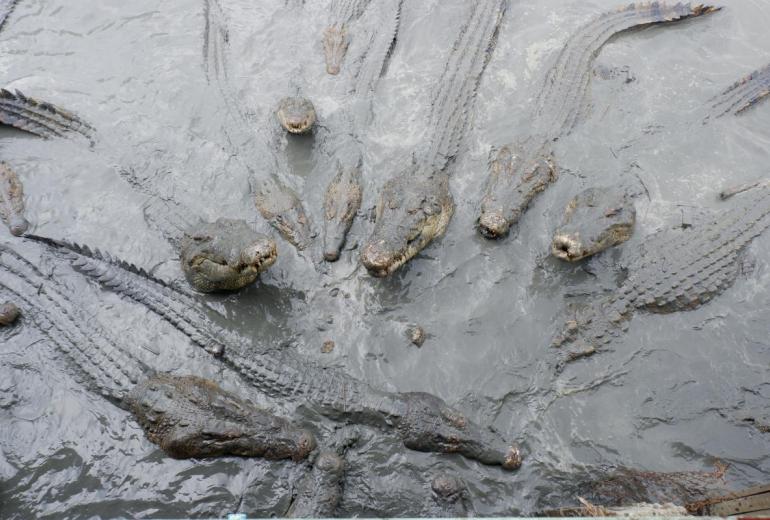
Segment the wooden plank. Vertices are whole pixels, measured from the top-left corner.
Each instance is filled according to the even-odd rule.
[[[709,514],[717,516],[727,516],[750,513],[770,509],[770,492],[760,494],[756,494],[735,499],[731,499],[711,505],[708,509]]]

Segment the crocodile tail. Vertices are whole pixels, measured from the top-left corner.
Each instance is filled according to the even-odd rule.
[[[435,171],[443,170],[457,153],[464,133],[477,89],[482,75],[490,59],[497,42],[497,36],[505,9],[505,2],[501,0],[485,0],[471,4],[471,16],[455,43],[439,82],[433,99],[428,128],[432,135],[428,155],[428,162]]]
[[[119,347],[104,329],[95,325],[92,316],[86,314],[82,308],[70,298],[71,291],[40,271],[33,263],[7,246],[0,246],[0,271],[5,272],[0,281],[0,289],[12,294],[13,299],[26,311],[24,315],[46,336],[77,370],[79,376],[87,381],[97,392],[118,404],[122,404],[125,397],[147,369],[144,364]]]
[[[357,73],[353,94],[361,96],[368,96],[373,93],[380,78],[386,69],[396,43],[397,35],[399,30],[403,0],[388,0],[380,3],[381,14],[378,18],[379,25],[374,30],[369,46],[364,55],[365,57]]]
[[[44,138],[63,137],[70,133],[77,133],[90,140],[92,139],[93,128],[87,123],[75,115],[56,106],[27,96],[18,90],[12,92],[6,89],[0,89],[0,122],[18,129],[26,131]]]
[[[738,115],[748,111],[770,95],[770,63],[764,67],[742,78],[718,95],[710,100],[710,115],[706,118],[718,118],[727,114]]]
[[[548,73],[537,100],[536,104],[538,127],[533,131],[555,138],[568,133],[576,126],[581,116],[587,112],[584,106],[588,92],[591,74],[591,63],[603,46],[614,36],[629,30],[656,24],[669,24],[719,11],[721,8],[708,5],[684,3],[669,4],[661,2],[633,3],[621,9],[604,13],[595,18],[579,29],[568,39]]]

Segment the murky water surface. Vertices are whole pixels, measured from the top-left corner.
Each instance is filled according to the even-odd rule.
[[[554,377],[548,368],[550,335],[561,326],[568,300],[610,289],[620,250],[573,267],[548,258],[549,238],[567,200],[583,187],[621,183],[637,189],[638,226],[630,247],[664,225],[696,222],[700,214],[718,210],[717,189],[766,175],[770,148],[770,106],[701,126],[699,117],[707,100],[740,77],[770,61],[770,3],[763,0],[735,0],[720,14],[671,27],[638,31],[613,40],[596,59],[602,71],[622,71],[593,77],[591,116],[555,150],[562,173],[558,183],[536,201],[510,237],[495,243],[480,238],[473,226],[491,152],[527,130],[525,115],[549,64],[572,30],[618,1],[510,0],[495,54],[483,78],[462,152],[450,171],[457,210],[446,234],[389,280],[372,279],[357,263],[357,247],[371,231],[370,211],[382,182],[410,164],[412,151],[425,137],[428,102],[467,5],[464,0],[406,0],[398,43],[374,101],[372,125],[366,130],[365,201],[341,261],[316,271],[319,245],[302,255],[279,239],[280,259],[255,287],[233,296],[211,298],[241,331],[326,364],[338,366],[378,388],[430,391],[523,445],[528,459],[520,472],[509,473],[457,457],[407,451],[394,436],[364,429],[366,440],[351,452],[341,515],[418,515],[429,498],[429,481],[440,470],[465,478],[480,515],[526,513],[548,504],[570,473],[593,465],[621,465],[657,471],[710,470],[717,459],[729,464],[728,484],[736,488],[768,481],[770,438],[740,419],[745,415],[768,416],[770,349],[767,320],[770,303],[770,236],[763,236],[750,247],[751,266],[723,296],[695,311],[670,315],[636,315],[627,335],[607,350]],[[2,159],[14,165],[26,186],[28,213],[37,233],[98,246],[169,278],[180,278],[172,248],[143,219],[144,200],[119,177],[116,166],[139,166],[150,172],[164,192],[207,219],[223,216],[246,218],[263,228],[249,195],[248,177],[225,151],[221,99],[206,82],[202,66],[203,9],[201,0],[68,1],[21,0],[0,38],[1,83],[73,110],[98,128],[101,143],[91,150],[77,141],[44,141],[10,130],[0,134]],[[83,388],[37,331],[23,324],[0,334],[0,517],[214,516],[237,511],[256,516],[283,515],[303,465],[236,458],[181,462],[165,457],[127,414]],[[344,101],[325,74],[320,40],[329,1],[222,1],[230,20],[231,80],[244,109],[266,124],[277,101],[297,85],[316,102],[321,121]],[[180,374],[202,374],[328,436],[335,425],[289,403],[266,402],[147,310],[98,289],[48,257],[41,265],[66,284],[94,319],[150,364]],[[302,137],[284,145],[294,170],[284,179],[298,190],[319,229],[321,193],[333,172],[313,172],[315,139]],[[421,325],[430,335],[421,350],[410,345],[403,334],[411,322]],[[3,240],[36,259],[40,249],[3,234]],[[326,339],[337,343],[332,354],[319,352]],[[544,389],[556,389],[557,400],[546,399]]]

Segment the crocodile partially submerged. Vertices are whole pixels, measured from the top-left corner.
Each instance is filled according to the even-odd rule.
[[[73,300],[69,290],[47,274],[43,273],[32,261],[6,245],[0,245],[0,294],[17,302],[25,317],[25,323],[34,324],[92,390],[133,415],[150,440],[171,456],[176,458],[209,457],[228,455],[300,460],[306,458],[316,445],[312,434],[223,390],[212,381],[193,376],[179,376],[155,372],[124,348],[104,329],[94,324],[94,320]]]
[[[77,134],[89,140],[93,139],[93,128],[86,122],[76,115],[53,104],[30,97],[17,90],[13,92],[6,89],[0,89],[0,123],[25,131],[43,138],[64,137],[68,135]]]
[[[377,3],[376,26],[372,28],[370,43],[356,61],[357,66],[349,68],[350,73],[344,78],[347,101],[339,110],[325,121],[325,132],[320,138],[319,153],[317,157],[317,169],[336,172],[325,192],[324,201],[323,254],[326,261],[332,262],[338,259],[355,216],[360,208],[363,195],[361,172],[363,165],[363,157],[360,135],[369,122],[373,93],[391,55],[398,31],[403,0],[385,0]]]
[[[280,100],[276,111],[276,116],[280,124],[285,130],[291,134],[305,134],[310,132],[316,122],[317,117],[314,105],[307,98],[290,96]]]
[[[564,357],[565,363],[591,354],[623,333],[636,310],[643,310],[659,313],[668,313],[693,309],[703,305],[730,287],[740,272],[739,260],[744,249],[770,225],[770,184],[764,183],[732,200],[732,207],[715,216],[713,221],[687,229],[678,228],[659,232],[646,239],[633,250],[625,249],[627,277],[613,294],[593,300],[572,319],[568,320],[564,329],[553,341],[553,345],[563,348],[574,344],[573,350]]]
[[[521,463],[521,453],[516,445],[505,442],[496,432],[476,425],[462,413],[431,394],[417,392],[395,393],[380,391],[335,369],[321,367],[283,351],[280,355],[265,350],[246,338],[212,320],[206,307],[190,296],[153,278],[145,272],[102,253],[62,242],[31,236],[35,240],[43,242],[69,261],[77,271],[95,280],[107,289],[140,303],[182,332],[197,346],[210,353],[265,395],[286,399],[299,399],[319,412],[331,418],[395,430],[406,447],[417,451],[456,453],[489,465],[499,465],[507,469],[517,469]]]
[[[635,222],[636,212],[633,202],[627,191],[619,187],[608,187],[604,188],[588,188],[571,199],[567,205],[561,222],[554,232],[552,243],[552,255],[566,261],[575,262],[627,241],[631,236]]]
[[[591,75],[591,64],[602,48],[611,38],[636,28],[658,24],[666,25],[719,11],[718,7],[685,3],[668,4],[654,2],[634,4],[600,15],[576,31],[567,41],[547,74],[534,106],[533,114],[525,119],[532,122],[528,127],[529,135],[501,149],[492,165],[481,203],[478,225],[479,232],[488,239],[506,236],[511,226],[517,222],[535,196],[555,181],[558,175],[552,154],[553,143],[571,133],[585,113]]]
[[[332,0],[330,8],[330,20],[322,38],[327,73],[333,75],[339,74],[350,43],[350,25],[359,19],[372,0]]]
[[[444,232],[454,212],[454,203],[449,187],[448,166],[458,152],[479,82],[494,49],[504,10],[505,3],[499,0],[484,0],[468,4],[468,19],[455,43],[437,87],[431,110],[428,127],[431,137],[424,149],[418,152],[414,165],[385,183],[378,198],[374,231],[362,249],[361,261],[373,276],[383,277],[391,274]]]
[[[764,67],[753,72],[739,80],[710,101],[710,109],[711,117],[721,117],[727,115],[738,115],[746,112],[770,96],[770,63]]]
[[[17,236],[23,235],[29,229],[29,223],[24,215],[24,199],[23,186],[16,173],[12,168],[5,163],[0,163],[0,218],[5,223],[12,235]]]
[[[305,249],[313,237],[309,218],[298,196],[281,178],[290,170],[286,159],[277,153],[283,136],[273,114],[267,122],[255,121],[242,110],[228,75],[228,28],[227,17],[218,0],[204,0],[205,23],[203,57],[207,80],[216,88],[222,99],[225,115],[225,122],[222,127],[231,154],[248,173],[256,206],[263,218],[299,250]],[[304,128],[307,121],[314,118],[314,110],[312,118],[299,116],[300,129]],[[294,101],[291,106],[297,108],[308,105]]]

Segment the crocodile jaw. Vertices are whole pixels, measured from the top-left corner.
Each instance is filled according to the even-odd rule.
[[[314,106],[309,100],[301,97],[286,97],[281,100],[276,111],[276,115],[282,127],[288,132],[292,134],[302,134],[310,132],[317,118]]]

